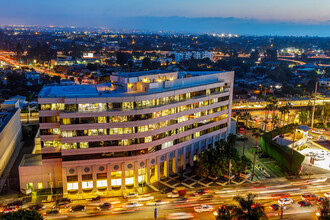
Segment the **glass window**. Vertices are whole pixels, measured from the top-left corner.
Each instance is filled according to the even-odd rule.
[[[125,184],[128,185],[134,184],[134,177],[129,177],[131,178],[126,178],[125,180]]]
[[[67,190],[78,190],[78,183],[76,182],[72,183],[67,183]]]
[[[132,170],[128,170],[130,171],[125,171],[125,177],[130,177],[134,176],[134,171]]]
[[[83,181],[82,184],[82,189],[88,189],[93,188],[93,181]]]
[[[118,186],[123,185],[121,183],[121,179],[111,179],[111,185],[114,186]]]
[[[97,187],[107,187],[107,180],[97,180]]]
[[[77,147],[77,143],[63,143],[62,145],[62,149],[76,149]]]
[[[79,148],[88,148],[89,147],[89,143],[87,142],[80,142],[79,146],[81,147]]]
[[[38,189],[43,189],[43,183],[38,183]]]
[[[98,117],[98,123],[107,123],[107,121],[106,117]]]
[[[117,171],[119,172],[111,172],[111,178],[121,178],[121,171]]]

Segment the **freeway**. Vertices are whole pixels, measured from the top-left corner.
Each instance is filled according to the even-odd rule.
[[[186,195],[187,201],[178,204],[176,198],[167,198],[167,196],[158,192],[150,193],[154,198],[163,201],[163,204],[157,206],[157,219],[166,219],[170,213],[184,212],[193,214],[193,219],[215,219],[213,211],[200,213],[194,212],[194,207],[201,204],[210,205],[215,209],[225,204],[234,204],[233,197],[237,195],[243,196],[249,193],[257,194],[256,205],[264,206],[268,218],[273,219],[279,219],[280,212],[269,208],[273,204],[278,204],[280,198],[286,197],[291,199],[292,203],[285,205],[284,219],[316,219],[316,213],[318,209],[318,203],[311,200],[312,206],[308,207],[299,207],[298,202],[303,200],[302,193],[314,193],[321,197],[325,197],[325,193],[330,192],[330,181],[326,178],[330,175],[324,175],[309,179],[298,179],[288,180],[285,178],[269,179],[253,184],[238,185],[219,187],[210,187],[209,196],[195,196],[191,194],[195,191],[193,190],[188,191]],[[130,208],[126,209],[122,208],[129,200],[121,198],[103,198],[99,201],[79,200],[75,200],[69,206],[78,205],[86,205],[86,211],[78,212],[70,212],[68,208],[63,208],[60,215],[52,216],[45,216],[45,219],[72,219],[76,218],[83,219],[143,219],[154,219],[154,205],[148,205],[148,202],[140,202],[141,207]],[[113,207],[107,211],[97,211],[97,206],[105,202],[113,203]],[[46,209],[42,211],[42,215],[55,204],[53,203],[45,203]]]

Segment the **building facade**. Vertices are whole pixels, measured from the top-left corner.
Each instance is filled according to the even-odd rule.
[[[95,194],[107,194],[112,190],[125,189],[129,187],[137,187],[141,184],[150,184],[193,163],[201,152],[208,148],[213,147],[215,142],[226,137],[230,131],[232,99],[234,72],[183,72],[148,71],[132,73],[115,73],[110,76],[111,84],[44,87],[39,95],[41,155],[30,155],[26,156],[19,167],[21,188],[31,187],[35,188],[62,187],[64,195],[78,195],[78,197],[86,197]]]

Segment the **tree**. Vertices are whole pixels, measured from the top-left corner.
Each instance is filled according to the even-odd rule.
[[[234,214],[233,216],[229,210],[226,210],[226,208],[222,206],[222,207],[217,210],[218,216],[217,214],[216,220],[230,220],[234,218]]]
[[[328,199],[324,199],[326,200],[322,201],[321,205],[319,207],[319,219],[322,220],[329,220],[330,218],[330,200]]]
[[[291,146],[292,150],[291,148],[291,164],[290,162],[291,169],[292,171],[293,159],[293,154],[295,143],[295,137],[297,128],[299,128],[299,125],[298,124],[294,124],[292,125],[293,131],[293,142]]]
[[[116,53],[117,64],[119,64],[122,68],[126,63],[127,65],[128,60],[131,59],[132,59],[132,55],[129,53],[121,52],[117,52],[119,53]]]
[[[3,220],[14,220],[18,219],[23,220],[41,220],[44,218],[41,215],[41,214],[34,210],[33,211],[27,210],[18,210],[17,212],[13,212],[0,215],[0,219]]]
[[[247,124],[249,119],[251,119],[251,114],[247,112],[246,112],[241,115],[241,119],[245,121],[244,137],[243,150],[243,155],[244,155],[246,143]]]
[[[259,139],[262,135],[262,131],[258,129],[256,129],[253,131],[253,135],[256,139],[256,144],[254,148],[254,155],[253,166],[252,170],[253,168],[251,179],[253,181],[255,166],[256,150],[258,146],[258,141]]]
[[[255,203],[254,201],[257,196],[257,195],[250,193],[246,195],[246,198],[245,198],[241,196],[235,196],[233,200],[237,202],[238,202],[240,208],[235,210],[234,216],[238,219],[245,220],[252,220],[267,219],[267,216],[266,216],[264,207],[259,205],[255,205]]]
[[[21,59],[21,57],[24,52],[22,45],[19,43],[18,42],[15,49],[15,53],[18,61],[22,60]]]
[[[250,53],[250,59],[254,61],[257,61],[259,57],[259,51],[257,50],[253,51]]]
[[[151,66],[151,59],[149,57],[145,57],[142,61],[142,69],[145,70],[149,70]]]

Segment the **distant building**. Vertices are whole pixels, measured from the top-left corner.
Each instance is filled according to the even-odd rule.
[[[330,78],[322,78],[318,80],[319,86],[322,87],[326,87],[330,88]]]
[[[18,101],[19,103],[19,108],[21,109],[25,106],[27,102],[26,101],[26,97],[20,95],[16,95],[16,96],[11,97],[7,100],[12,101]]]
[[[22,139],[22,128],[20,118],[20,108],[12,108],[16,105],[9,106],[5,104],[0,110],[0,176],[1,176],[9,161],[12,155],[16,148],[19,144]],[[1,192],[1,187],[0,190]]]
[[[187,52],[175,52],[175,61],[178,62],[182,61],[183,60],[189,60],[192,56],[195,59],[199,59],[210,58],[208,59],[213,60],[213,52],[205,51],[189,51]]]

